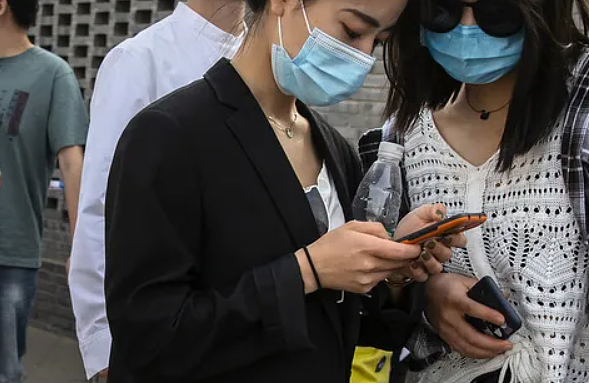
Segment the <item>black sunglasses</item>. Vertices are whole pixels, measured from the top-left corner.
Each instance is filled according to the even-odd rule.
[[[474,15],[478,25],[483,31],[489,35],[496,37],[508,37],[517,33],[523,28],[524,20],[522,12],[515,4],[508,0],[482,0],[472,3],[461,0],[421,0],[421,22],[424,27],[432,32],[441,33],[446,33],[456,28],[462,18],[464,8],[469,7],[473,9]]]

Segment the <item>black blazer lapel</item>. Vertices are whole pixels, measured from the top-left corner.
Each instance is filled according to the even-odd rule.
[[[294,246],[304,246],[316,240],[319,236],[314,217],[299,181],[289,161],[258,103],[231,64],[225,60],[221,60],[205,77],[213,87],[220,101],[236,110],[226,122],[232,132],[259,175],[284,223],[288,230]]]
[[[291,238],[294,250],[309,245],[320,237],[313,213],[303,189],[288,159],[258,103],[238,74],[228,61],[223,60],[204,76],[212,86],[220,101],[236,110],[227,121],[228,126],[238,141],[262,180]],[[329,290],[319,292],[327,313],[336,330],[339,342],[343,345],[343,330],[336,302],[340,294]],[[318,148],[321,155],[329,161],[328,166],[334,163],[334,157],[325,141],[324,134],[315,132],[320,129],[314,128],[314,133],[319,144]],[[316,121],[305,107],[306,115],[312,123]],[[342,180],[339,173],[335,178]]]

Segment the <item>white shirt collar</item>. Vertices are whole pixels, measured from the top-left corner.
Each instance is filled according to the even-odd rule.
[[[196,12],[184,3],[179,2],[174,12],[170,17],[173,24],[178,28],[181,33],[189,36],[193,39],[200,38],[206,38],[229,49],[234,49],[240,45],[244,38],[247,31],[247,27],[240,36],[236,36],[230,33],[225,32]]]

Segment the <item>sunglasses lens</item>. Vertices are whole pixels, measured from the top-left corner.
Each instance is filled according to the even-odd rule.
[[[488,34],[497,37],[507,37],[518,33],[522,28],[524,23],[522,14],[519,8],[508,0],[479,0],[474,8],[475,17],[479,26]]]
[[[462,16],[462,7],[461,3],[455,0],[421,0],[421,22],[424,27],[434,32],[441,33],[449,32],[457,26]]]

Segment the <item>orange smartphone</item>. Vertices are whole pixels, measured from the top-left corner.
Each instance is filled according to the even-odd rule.
[[[453,216],[444,220],[429,226],[409,235],[399,239],[396,241],[405,244],[420,244],[430,239],[442,237],[455,234],[459,234],[479,226],[486,222],[487,217],[484,213],[470,214],[466,213]]]

